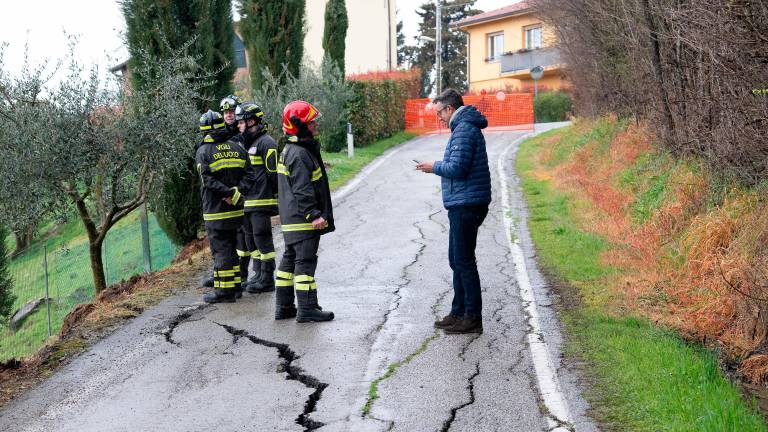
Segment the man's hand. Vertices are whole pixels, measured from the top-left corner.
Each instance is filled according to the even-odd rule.
[[[416,165],[416,169],[425,173],[432,173],[433,169],[434,161],[430,162],[422,162]]]
[[[327,227],[328,226],[328,222],[322,217],[318,217],[318,218],[312,221],[313,228],[316,230],[321,230]]]
[[[233,204],[232,199],[231,197],[226,197],[221,199],[227,204],[231,205]]]

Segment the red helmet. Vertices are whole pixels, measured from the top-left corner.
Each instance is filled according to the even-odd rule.
[[[282,128],[286,135],[298,135],[300,125],[290,120],[295,117],[301,123],[306,124],[320,117],[320,113],[314,106],[307,102],[303,101],[292,101],[285,106],[282,119],[283,123]]]

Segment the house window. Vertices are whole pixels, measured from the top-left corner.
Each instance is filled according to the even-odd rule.
[[[537,49],[542,47],[542,26],[537,26],[535,27],[530,27],[525,29],[525,49]]]
[[[234,38],[233,43],[235,57],[234,60],[235,66],[238,68],[245,68],[246,66],[245,48],[243,43],[241,39],[239,38],[237,34],[234,34]]]
[[[503,32],[489,34],[487,38],[488,53],[487,60],[490,61],[494,61],[499,60],[503,52]]]

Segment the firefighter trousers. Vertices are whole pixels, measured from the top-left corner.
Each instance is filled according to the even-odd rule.
[[[246,213],[244,226],[247,226],[251,234],[251,243],[253,247],[251,250],[251,259],[254,263],[254,269],[257,270],[257,265],[264,272],[270,274],[275,271],[275,249],[272,234],[271,216],[254,212]]]
[[[276,276],[276,288],[281,291],[291,290],[291,304],[293,288],[297,291],[316,291],[317,287],[314,277],[318,259],[317,253],[319,247],[320,235],[288,245],[287,243]]]
[[[241,290],[241,281],[239,261],[236,249],[237,243],[237,229],[219,229],[207,228],[208,237],[214,262],[214,288],[221,289],[230,289]]]

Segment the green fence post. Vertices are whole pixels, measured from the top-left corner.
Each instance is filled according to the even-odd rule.
[[[151,253],[149,232],[148,221],[146,202],[141,206],[141,214],[140,218],[141,224],[141,234],[143,247],[144,267],[144,273],[151,273]]]
[[[45,290],[47,310],[48,332],[49,338],[52,334],[50,305],[49,286],[48,268],[47,251],[47,245],[44,245],[44,272]]]

